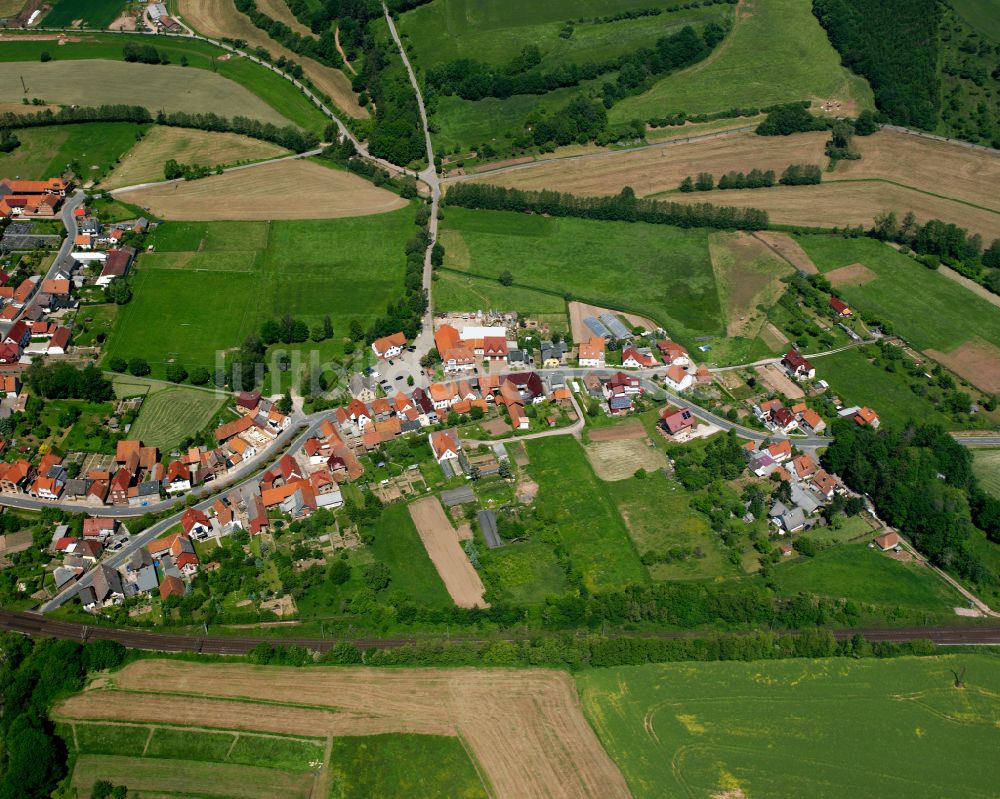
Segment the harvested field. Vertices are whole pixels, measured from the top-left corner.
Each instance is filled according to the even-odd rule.
[[[807,274],[818,274],[818,269],[796,240],[788,234],[768,231],[759,231],[752,234],[755,238],[763,242],[795,268]]]
[[[349,116],[359,119],[367,118],[369,113],[363,108],[359,107],[348,78],[339,70],[328,67],[312,59],[298,55],[272,39],[236,9],[233,0],[178,0],[179,12],[185,22],[202,34],[211,38],[230,38],[246,40],[250,49],[259,46],[263,47],[276,58],[282,56],[301,65],[305,74],[321,91],[330,96],[334,103]]]
[[[832,285],[836,286],[849,285],[864,285],[876,279],[877,275],[867,267],[860,263],[856,263],[829,271],[825,275]]]
[[[427,497],[409,505],[410,515],[431,560],[434,564],[450,596],[458,607],[490,607],[483,598],[485,589],[478,574],[460,545],[458,537],[437,497]]]
[[[792,272],[792,267],[783,259],[778,257],[765,243],[745,233],[720,233],[709,236],[709,249],[720,295],[725,304],[728,337],[740,336],[751,339],[756,337],[767,320],[767,311],[786,289],[780,278]]]
[[[257,161],[289,154],[287,150],[276,145],[256,139],[231,133],[221,133],[181,128],[153,126],[144,137],[122,160],[102,183],[103,188],[116,188],[164,179],[164,164],[169,158],[185,164],[198,164],[206,166],[230,165],[243,161]]]
[[[670,196],[670,201],[690,203],[704,202],[709,199],[718,205],[766,209],[773,223],[825,228],[859,225],[869,227],[876,215],[894,209],[900,218],[911,210],[921,223],[934,218],[959,225],[990,240],[1000,236],[1000,214],[880,181],[861,181],[856,182],[826,182],[820,185],[800,186],[779,186],[767,189],[743,190],[728,190],[723,192],[676,194]]]
[[[964,343],[949,353],[931,349],[925,350],[925,354],[937,361],[983,391],[993,393],[1000,392],[1000,348],[980,338],[977,338]]]
[[[156,111],[198,113],[213,112],[226,117],[245,116],[282,126],[289,121],[241,85],[207,70],[92,59],[55,61],[49,63],[13,62],[0,63],[0,102],[19,102],[24,94],[19,77],[23,76],[30,96],[42,98],[49,103],[76,104],[95,106],[122,102],[121,86],[142,86],[142,91],[135,94],[131,101]]]
[[[646,438],[646,433],[642,423],[637,420],[630,420],[624,423],[610,427],[593,429],[595,430],[588,431],[588,437],[590,442],[615,441]]]
[[[148,759],[99,755],[79,755],[73,774],[73,783],[80,796],[86,796],[97,780],[103,779],[119,785],[127,785],[130,792],[140,792],[146,797],[148,791],[207,797],[227,797],[238,796],[244,799],[310,799],[316,778],[311,774],[300,774],[268,768],[218,763],[200,763],[188,760]]]
[[[631,796],[617,766],[605,753],[581,711],[572,681],[565,673],[539,670],[435,669],[384,670],[357,668],[312,668],[308,670],[235,664],[200,664],[175,661],[147,660],[130,664],[112,677],[120,688],[219,697],[244,698],[250,701],[335,708],[339,711],[361,714],[396,724],[407,721],[448,725],[463,739],[499,797],[591,797],[609,799]],[[264,706],[257,706],[251,715],[263,717]],[[150,693],[147,700],[155,706],[157,694]]]
[[[259,11],[281,22],[300,35],[317,38],[310,28],[300,22],[290,10],[286,0],[256,0],[256,4]]]
[[[977,150],[954,143],[943,142],[890,130],[883,130],[871,136],[854,138],[854,146],[863,157],[859,160],[840,160],[832,175],[836,178],[881,178],[933,193],[962,200],[1000,212],[1000,197],[996,188],[1000,181],[1000,153]]]
[[[805,394],[801,387],[789,378],[781,368],[773,364],[754,368],[762,382],[773,390],[778,392],[789,399],[798,399],[803,398]]]
[[[248,712],[247,704],[230,700],[162,695],[154,697],[145,694],[119,690],[84,691],[69,698],[58,705],[53,714],[60,719],[75,720],[154,723],[169,718],[172,725],[212,728],[313,737],[366,735],[392,732],[437,735],[454,735],[453,726],[438,722],[426,722],[416,719],[375,718],[362,713],[336,712],[313,708],[278,705],[269,706],[267,713]]]
[[[14,17],[19,13],[25,4],[26,0],[0,0],[0,18]]]
[[[660,326],[651,320],[635,314],[621,312],[576,301],[570,301],[568,305],[573,341],[577,343],[588,341],[593,334],[584,324],[583,320],[591,315],[596,317],[603,313],[609,313],[624,318],[629,324],[641,326],[649,330],[655,330]]]
[[[128,192],[124,197],[129,202],[147,208],[155,215],[166,219],[188,221],[304,219],[323,219],[381,214],[404,207],[407,203],[397,195],[379,188],[351,173],[330,169],[308,161],[291,160],[272,163],[200,179]],[[274,197],[282,197],[281,202],[275,202]]]
[[[59,106],[55,105],[40,105],[42,106],[30,105],[27,106],[22,103],[17,103],[10,102],[6,103],[0,103],[0,114],[5,114],[9,113],[18,114],[33,114],[42,111],[55,111],[59,110]]]
[[[666,467],[667,461],[665,454],[659,449],[652,446],[644,435],[642,438],[633,438],[599,441],[585,445],[587,457],[598,477],[605,481],[623,480],[632,477],[639,468],[652,471]]]
[[[712,172],[717,178],[731,170],[747,172],[755,168],[774,171],[779,174],[790,164],[825,164],[824,145],[827,134],[817,132],[786,137],[759,137],[752,133],[741,133],[695,142],[672,142],[631,151],[603,152],[595,155],[545,161],[498,174],[483,174],[475,179],[493,184],[534,190],[550,189],[586,195],[617,194],[624,186],[631,186],[639,197],[676,189],[684,177],[703,171]],[[699,201],[722,204],[731,192],[698,193]]]

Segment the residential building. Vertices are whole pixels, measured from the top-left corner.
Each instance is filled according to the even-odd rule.
[[[591,368],[603,368],[605,365],[605,341],[602,337],[596,336],[592,336],[588,341],[580,344],[578,351],[578,363],[580,367]]]
[[[696,418],[691,410],[687,408],[679,408],[668,405],[661,410],[660,415],[660,426],[671,435],[676,435],[687,429],[692,429],[696,427]]]
[[[406,345],[406,339],[405,334],[400,331],[389,336],[376,339],[371,346],[373,351],[377,358],[384,359],[390,359],[396,357],[402,352]]]
[[[677,392],[686,390],[694,384],[695,378],[690,374],[681,366],[677,364],[673,364],[667,368],[664,377],[664,382],[667,388],[673,391]]]
[[[781,361],[781,364],[789,374],[791,376],[796,379],[811,379],[815,377],[815,369],[812,365],[798,350],[793,348],[788,351]]]

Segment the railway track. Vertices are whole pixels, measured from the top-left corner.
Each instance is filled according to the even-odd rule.
[[[301,646],[314,651],[324,652],[345,640],[360,649],[387,649],[416,645],[417,638],[362,639],[308,638],[288,638],[195,636],[154,632],[125,628],[97,626],[52,619],[38,614],[0,609],[0,629],[26,635],[84,642],[99,640],[115,641],[129,648],[153,651],[229,655],[244,655],[261,643]],[[1000,626],[946,627],[879,629],[850,629],[833,631],[836,638],[844,639],[860,633],[869,641],[904,642],[914,640],[929,640],[938,645],[1000,645]],[[700,633],[670,632],[649,635],[644,637],[674,638],[691,637]],[[456,639],[476,643],[479,639]]]

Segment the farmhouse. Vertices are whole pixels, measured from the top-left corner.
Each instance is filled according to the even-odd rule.
[[[135,250],[131,246],[109,250],[101,274],[96,281],[97,286],[107,286],[115,277],[126,277],[135,257]]]
[[[799,351],[793,348],[782,359],[781,364],[789,374],[791,376],[796,379],[811,379],[815,377],[815,369],[809,361],[803,357]]]
[[[406,345],[406,337],[401,331],[388,336],[376,339],[371,346],[373,351],[377,358],[384,359],[389,359],[398,356]]]
[[[842,317],[852,317],[852,311],[848,305],[838,298],[831,296],[829,304],[836,314]]]

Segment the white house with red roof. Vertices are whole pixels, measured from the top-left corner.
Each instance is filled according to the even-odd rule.
[[[429,437],[429,443],[436,459],[439,464],[451,460],[458,460],[461,449],[457,432],[452,428],[451,430],[439,431],[433,432]]]
[[[629,346],[624,349],[622,353],[622,366],[625,368],[649,368],[655,366],[657,362],[654,357],[650,354],[643,353],[633,346]]]
[[[789,350],[780,363],[792,377],[798,379],[811,379],[815,377],[816,372],[814,366],[795,348]]]
[[[400,331],[389,336],[376,339],[371,346],[374,353],[379,359],[389,359],[398,356],[406,345],[406,339],[405,334]]]
[[[686,390],[694,384],[695,378],[682,367],[677,364],[672,364],[666,371],[664,375],[664,382],[667,388],[673,391],[678,392]]]

